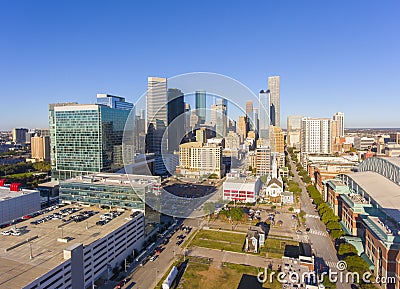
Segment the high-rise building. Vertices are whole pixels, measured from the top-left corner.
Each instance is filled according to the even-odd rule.
[[[270,115],[271,123],[272,125],[280,127],[280,76],[270,76],[272,77],[268,77],[268,89],[270,92]]]
[[[344,113],[340,112],[334,113],[333,120],[337,121],[337,131],[336,136],[339,137],[344,137]]]
[[[146,123],[147,129],[151,123],[157,129],[166,127],[168,123],[167,114],[167,79],[159,77],[148,77],[148,88],[146,96],[146,106],[147,124]]]
[[[259,94],[259,142],[264,146],[268,146],[269,144],[269,133],[270,121],[269,112],[268,110],[270,106],[269,97],[269,91],[263,90],[261,90]]]
[[[190,112],[191,108],[189,103],[185,103],[184,107],[185,119],[185,130],[186,134],[191,131],[190,120],[191,113]]]
[[[238,123],[238,128],[237,132],[240,136],[240,141],[242,142],[246,139],[248,131],[249,131],[249,124],[248,117],[246,116],[239,116]]]
[[[282,130],[280,127],[272,126],[270,131],[271,133],[270,140],[271,148],[271,152],[278,153],[284,153],[284,138]]]
[[[218,138],[222,138],[226,136],[227,130],[227,121],[228,123],[227,114],[227,101],[226,99],[218,98],[215,104],[211,106],[211,124],[215,125],[215,129],[216,135]]]
[[[196,91],[195,94],[195,109],[196,109],[200,124],[206,123],[205,122],[206,118],[206,92],[204,91]]]
[[[126,102],[124,97],[110,95],[108,94],[97,94],[97,104],[99,104],[107,106],[111,108],[132,110],[133,108],[133,104],[128,102]]]
[[[25,144],[27,140],[26,138],[27,132],[28,134],[28,129],[24,128],[14,128],[12,131],[12,138],[14,143],[19,144]]]
[[[209,143],[205,144],[198,142],[191,142],[179,145],[179,162],[180,164],[176,171],[178,174],[189,177],[206,177],[210,175],[214,175],[220,179],[224,173],[224,167],[222,163],[222,147],[218,145]]]
[[[253,101],[249,100],[250,101],[246,101],[246,114],[247,116],[251,116],[253,112]]]
[[[63,180],[80,175],[84,175],[95,172],[113,171],[122,168],[123,164],[114,162],[115,159],[120,160],[123,158],[116,155],[122,153],[122,141],[125,124],[128,117],[131,111],[129,108],[113,108],[103,104],[77,104],[66,103],[62,104],[49,104],[49,117],[50,133],[52,178],[55,180]],[[122,97],[120,101],[125,101]]]
[[[256,150],[256,172],[257,176],[261,176],[268,175],[271,173],[271,151],[269,147],[257,147]]]
[[[332,154],[332,120],[327,118],[311,118],[305,117],[302,119],[301,138],[301,152],[308,154]]]
[[[196,130],[196,141],[202,143],[206,143],[207,141],[207,132],[205,128],[201,128]]]
[[[288,116],[287,119],[287,145],[290,147],[294,147],[300,149],[301,139],[301,135],[300,137],[301,131],[301,125],[303,116]]]
[[[31,158],[34,159],[39,162],[44,161],[49,162],[50,160],[50,137],[48,136],[39,136],[37,135],[31,138]]]
[[[226,137],[225,138],[225,148],[227,149],[234,150],[238,150],[240,147],[241,142],[242,144],[242,136],[238,133],[232,132],[234,131],[229,131]]]
[[[183,121],[184,113],[184,95],[182,91],[178,89],[168,89],[167,93],[168,97],[168,103],[167,107],[168,117],[168,150],[171,152],[179,150],[179,145],[185,133],[184,129],[184,119]]]

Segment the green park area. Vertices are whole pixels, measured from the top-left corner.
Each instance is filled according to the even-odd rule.
[[[201,258],[190,258],[186,269],[179,283],[179,288],[186,289],[208,288],[209,289],[228,289],[237,288],[243,275],[246,274],[254,276],[257,276],[259,270],[265,270],[262,268],[258,268],[250,266],[228,263],[225,262],[217,266],[211,262]],[[262,288],[268,288],[275,289],[282,288],[282,285],[276,281],[276,278],[272,284],[266,282]]]
[[[299,244],[297,241],[283,240],[272,238],[268,238],[268,236],[265,242],[265,246],[261,249],[261,252],[267,253],[266,254],[268,258],[282,258],[283,255],[286,249],[292,246],[298,246]]]
[[[245,240],[246,234],[242,233],[233,233],[222,231],[204,230],[200,230],[197,234],[193,239],[190,245],[191,246],[205,247],[207,248],[237,252],[242,252],[242,248]]]

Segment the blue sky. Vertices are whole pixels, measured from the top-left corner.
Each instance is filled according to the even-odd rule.
[[[82,103],[93,103],[96,93],[108,93],[124,96],[132,102],[146,90],[147,76],[172,76],[188,72],[203,71],[220,73],[237,79],[256,92],[266,87],[268,75],[281,75],[281,117],[285,127],[286,115],[301,115],[317,117],[330,117],[337,111],[345,112],[347,127],[400,127],[399,109],[400,105],[400,1],[40,1],[0,0],[0,90],[1,100],[0,129],[10,129],[15,126],[46,127],[48,103],[74,101]]]

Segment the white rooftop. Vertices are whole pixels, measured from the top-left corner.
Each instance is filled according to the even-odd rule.
[[[11,190],[7,187],[0,187],[0,201],[8,200],[14,198],[29,194],[33,193],[37,193],[39,191],[33,190],[29,190],[25,189],[18,191],[9,191]]]
[[[349,176],[360,186],[385,210],[387,214],[394,218],[396,221],[400,221],[400,186],[391,181],[383,176],[375,172],[369,171],[364,172],[350,173],[346,174]]]

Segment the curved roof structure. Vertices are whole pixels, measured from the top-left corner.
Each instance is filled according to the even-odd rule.
[[[373,157],[365,160],[360,164],[358,168],[359,172],[364,172],[371,171],[380,174],[391,181],[400,186],[400,157],[385,157],[387,158],[379,157]]]
[[[398,222],[400,222],[400,186],[396,184],[379,173],[371,171],[365,171],[363,172],[359,172],[344,174],[340,174],[339,177],[350,189],[354,193],[360,194],[372,204],[376,207],[385,212],[385,214],[391,217]]]

